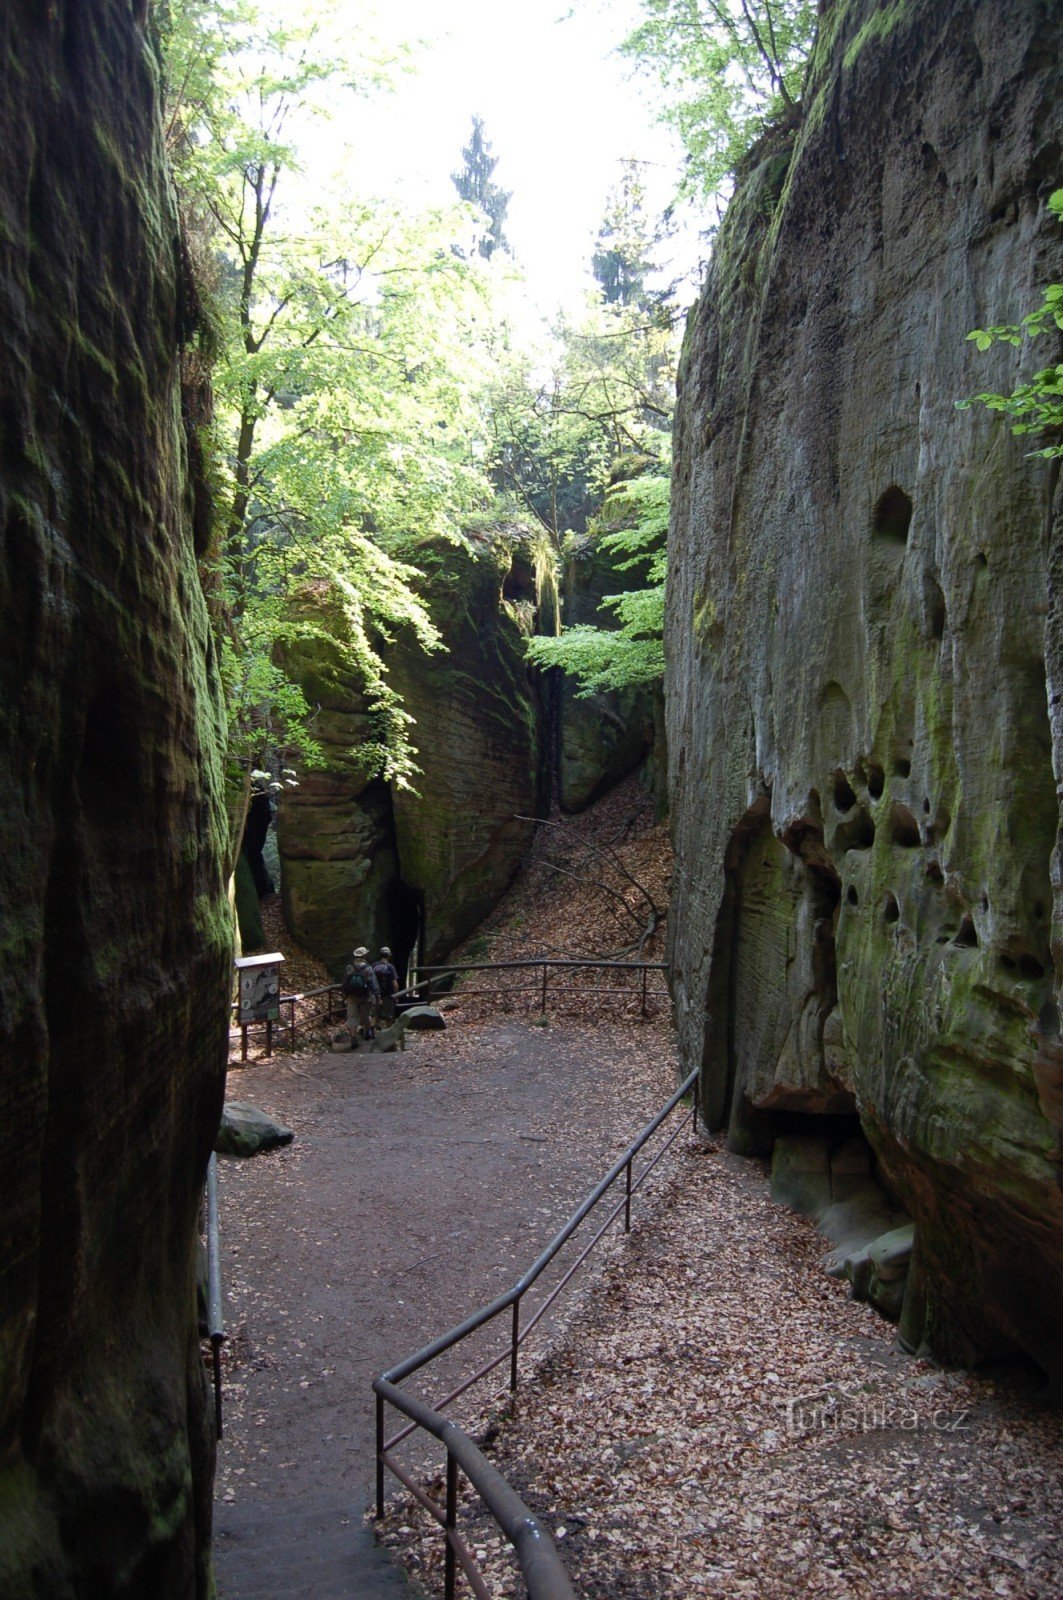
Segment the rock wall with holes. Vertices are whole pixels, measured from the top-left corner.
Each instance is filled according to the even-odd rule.
[[[390,684],[402,696],[420,771],[406,789],[367,775],[363,747],[375,737],[363,677],[345,636],[342,609],[325,592],[301,597],[303,618],[314,623],[312,636],[285,644],[283,662],[316,710],[314,730],[325,751],[325,765],[300,775],[300,788],[281,797],[278,832],[286,920],[297,937],[339,975],[355,944],[389,943],[402,965],[417,942],[424,961],[439,961],[476,926],[506,890],[530,846],[533,818],[548,802],[548,718],[537,675],[524,662],[524,638],[531,632],[557,632],[558,610],[555,564],[548,542],[533,529],[511,526],[471,535],[463,545],[427,537],[408,556],[422,573],[418,588],[445,646],[429,655],[401,631],[384,652]]]
[[[1063,776],[1060,486],[1050,463],[1028,459],[1002,419],[954,404],[975,391],[1010,389],[1032,357],[1005,346],[980,356],[965,335],[976,326],[1017,320],[1061,269],[1061,232],[1044,203],[1063,180],[1063,11],[1045,0],[827,0],[800,123],[754,151],[729,210],[689,334],[681,373],[666,644],[670,785],[677,857],[670,938],[683,1058],[702,1065],[708,1115],[739,1147],[766,1151],[781,1130],[858,1113],[883,1181],[917,1224],[901,1328],[907,1342],[962,1360],[1019,1350],[1058,1376],[1063,1362],[1063,1223],[1059,1001],[1063,940],[1057,777]]]
[[[0,611],[0,1172],[0,1593],[8,1600],[54,1600],[75,1595],[183,1600],[208,1594],[213,1420],[197,1335],[196,1270],[198,1197],[222,1104],[231,930],[225,887],[228,838],[220,764],[224,733],[218,672],[196,563],[197,489],[187,463],[196,443],[182,419],[179,345],[192,313],[159,127],[158,74],[141,7],[124,0],[9,0],[0,13]]]

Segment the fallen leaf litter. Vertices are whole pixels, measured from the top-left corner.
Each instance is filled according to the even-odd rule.
[[[469,1400],[453,1414],[484,1441],[495,1463],[554,1535],[584,1600],[649,1600],[650,1596],[748,1595],[760,1600],[830,1597],[840,1600],[1057,1600],[1063,1592],[1062,1422],[1035,1391],[1003,1378],[942,1372],[897,1350],[893,1328],[822,1272],[823,1242],[809,1223],[770,1201],[764,1168],[711,1147],[687,1145],[638,1205],[633,1236],[590,1273],[539,1363],[522,1356],[522,1387],[515,1399]],[[626,954],[645,926],[646,894],[665,911],[670,860],[665,833],[629,784],[589,813],[540,831],[535,853],[507,899],[454,959],[509,959],[544,954]],[[587,999],[585,978],[552,980],[544,1026],[583,1034],[609,1052],[609,1095],[582,1115],[558,1117],[547,1104],[527,1139],[597,1139],[617,1151],[675,1085],[674,1045],[661,1002],[644,1022],[633,999]],[[470,1082],[485,1059],[505,1060],[498,1001],[462,997],[447,1001],[452,1029],[427,1041],[416,1066],[426,1084]],[[443,1592],[440,1533],[407,1495],[390,1500],[382,1536],[430,1594]],[[494,1595],[523,1594],[510,1551],[466,1488],[459,1520]],[[265,1414],[249,1414],[239,1330],[227,1355],[228,1400],[237,1434],[267,1427]],[[223,1501],[254,1485],[254,1451],[229,1451],[218,1476]],[[499,1236],[505,1286],[537,1253],[527,1233]],[[545,1185],[538,1232],[564,1219],[567,1203]],[[299,1144],[278,1154],[284,1183],[306,1182]],[[311,1048],[289,1059],[292,1071],[316,1080],[321,1057]],[[297,1339],[284,1348],[255,1350],[256,1364],[289,1359]],[[504,1010],[535,1014],[534,995],[502,1000]],[[645,959],[661,959],[661,926],[643,946]],[[253,1311],[258,1288],[240,1280],[236,1294]],[[618,864],[593,848],[596,838],[617,846]]]

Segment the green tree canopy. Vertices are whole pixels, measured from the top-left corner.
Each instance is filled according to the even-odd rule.
[[[1011,419],[1011,431],[1018,436],[1039,435],[1047,441],[1031,455],[1050,459],[1063,456],[1063,363],[1057,362],[1039,370],[1009,393],[982,392],[973,399]],[[1045,286],[1041,303],[1014,325],[998,325],[971,331],[967,336],[982,353],[998,342],[1018,347],[1053,330],[1063,331],[1063,282]],[[1050,195],[1047,208],[1063,222],[1063,188]],[[957,409],[969,409],[974,400],[957,401]]]
[[[263,744],[294,741],[307,710],[274,663],[276,641],[297,627],[289,600],[300,587],[325,581],[341,596],[378,733],[360,752],[366,766],[403,784],[414,770],[407,721],[383,671],[380,649],[397,627],[410,627],[427,650],[437,646],[436,630],[412,589],[416,571],[402,560],[404,546],[430,532],[459,539],[463,518],[489,501],[492,492],[474,441],[483,434],[475,399],[482,386],[484,287],[452,247],[461,219],[441,213],[412,217],[366,198],[322,194],[313,207],[299,193],[299,152],[292,128],[352,84],[377,81],[379,65],[357,73],[337,55],[318,53],[318,31],[265,25],[247,0],[172,0],[162,30],[168,45],[168,124],[178,186],[214,307],[219,546],[230,623],[227,648],[237,750],[246,763],[261,765]]]
[[[615,558],[618,571],[638,571],[638,580],[630,587],[604,599],[619,621],[615,630],[583,625],[566,628],[558,638],[535,638],[528,642],[528,657],[541,667],[560,667],[575,679],[582,695],[661,682],[664,669],[663,639],[666,548],[669,513],[669,479],[658,472],[615,484],[604,499],[597,532],[603,549]]]
[[[660,269],[657,254],[666,236],[666,219],[654,219],[649,212],[638,160],[628,159],[623,162],[620,180],[608,199],[592,259],[592,270],[607,304],[647,311],[668,299],[669,289],[650,290],[647,280]]]
[[[817,0],[640,0],[643,19],[621,47],[638,68],[656,77],[664,94],[663,120],[675,128],[686,151],[687,168],[682,191],[692,198],[713,198],[764,129],[797,110],[819,11]]]

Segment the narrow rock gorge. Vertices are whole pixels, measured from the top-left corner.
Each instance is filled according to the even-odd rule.
[[[203,1177],[222,1102],[230,951],[220,685],[196,557],[204,555],[202,505],[188,467],[196,437],[182,403],[180,346],[195,318],[160,135],[157,64],[141,6],[126,0],[9,0],[0,13],[0,207],[0,473],[3,780],[0,898],[5,953],[0,975],[0,1134],[3,1176],[0,1325],[0,1589],[6,1600],[82,1595],[206,1597],[214,1423],[198,1343],[196,1304],[197,1217]]]
[[[1061,233],[1044,202],[1063,181],[1063,11],[1046,0],[826,0],[800,121],[764,141],[747,160],[688,334],[680,385],[666,633],[669,762],[677,862],[670,937],[682,1055],[702,1067],[707,1113],[737,1147],[767,1155],[778,1135],[834,1127],[841,1149],[860,1118],[882,1184],[915,1222],[915,1246],[900,1318],[905,1343],[960,1362],[1023,1352],[1048,1373],[1063,1376],[1063,1225],[1059,989],[1063,971],[1063,891],[1058,852],[1061,738],[1060,495],[1056,465],[1029,457],[1001,418],[954,404],[979,389],[1004,389],[1048,358],[1000,347],[981,357],[965,336],[973,327],[1018,320],[1061,269]]]
[[[558,688],[558,798],[563,809],[572,813],[583,809],[640,765],[653,749],[658,696],[647,685],[585,695],[568,675],[560,673]],[[593,521],[586,533],[570,535],[563,568],[563,619],[566,627],[586,625],[609,631],[618,627],[615,611],[603,603],[606,597],[625,590],[629,581],[618,558],[602,548],[600,530]]]

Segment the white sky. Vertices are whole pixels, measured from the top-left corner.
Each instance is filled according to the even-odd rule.
[[[627,156],[649,163],[642,176],[655,208],[663,210],[673,196],[680,157],[675,139],[656,122],[646,83],[632,80],[629,65],[616,54],[616,46],[638,19],[638,0],[377,0],[374,15],[363,0],[339,0],[341,15],[385,40],[427,41],[413,52],[414,71],[401,77],[397,89],[358,107],[352,127],[332,125],[332,138],[354,145],[360,189],[401,194],[411,205],[452,203],[456,197],[449,174],[459,167],[474,113],[481,116],[497,165],[493,179],[511,194],[505,230],[541,309],[574,301],[588,281],[589,260],[608,195]],[[696,245],[687,242],[685,266],[698,255]]]

